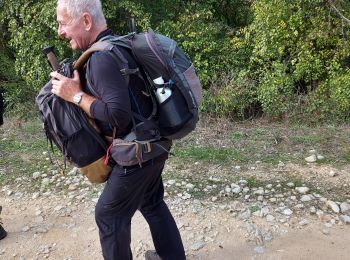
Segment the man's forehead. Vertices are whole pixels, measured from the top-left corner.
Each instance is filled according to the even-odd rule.
[[[57,20],[60,21],[69,20],[71,18],[69,14],[68,13],[67,7],[66,6],[61,4],[57,6],[57,12],[56,10],[57,16]]]

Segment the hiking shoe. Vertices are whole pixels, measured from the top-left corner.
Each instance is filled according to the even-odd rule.
[[[7,236],[7,232],[5,230],[0,223],[0,240],[6,237]]]
[[[155,250],[148,250],[147,252],[146,250],[145,256],[145,260],[162,260],[160,256],[159,256]]]

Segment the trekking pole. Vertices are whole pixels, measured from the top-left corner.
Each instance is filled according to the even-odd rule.
[[[60,66],[56,56],[54,52],[54,48],[53,46],[49,46],[43,49],[43,53],[47,56],[48,61],[53,71],[54,71],[58,70]]]

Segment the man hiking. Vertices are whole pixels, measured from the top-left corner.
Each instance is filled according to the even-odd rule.
[[[169,153],[165,151],[160,156],[145,162],[141,165],[129,166],[121,166],[115,163],[96,206],[95,217],[99,230],[100,240],[104,259],[113,260],[125,260],[132,259],[131,244],[131,218],[138,209],[145,218],[149,225],[156,251],[147,251],[145,257],[149,259],[180,260],[185,258],[185,253],[179,231],[169,210],[163,199],[164,190],[161,174]],[[117,137],[123,137],[131,131],[133,118],[133,107],[129,88],[144,87],[144,83],[139,77],[130,77],[129,85],[118,68],[118,63],[110,50],[94,52],[89,60],[89,80],[95,96],[88,89],[85,77],[86,67],[79,71],[74,71],[74,78],[68,78],[55,71],[50,74],[53,78],[52,83],[52,93],[69,102],[76,104],[89,116],[93,118],[104,136],[112,136],[115,128]],[[100,0],[57,0],[57,12],[58,32],[59,36],[68,40],[72,49],[80,51],[85,51],[94,43],[104,37],[114,33],[107,27]],[[128,61],[130,68],[136,68],[137,65],[127,49],[115,46]],[[140,96],[138,107],[142,110],[150,110],[149,98]]]

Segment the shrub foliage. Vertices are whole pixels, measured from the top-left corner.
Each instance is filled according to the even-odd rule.
[[[138,31],[143,31],[150,27],[161,33],[174,38],[183,49],[193,59],[204,88],[204,99],[202,110],[216,115],[240,118],[246,118],[261,115],[277,119],[291,118],[312,121],[337,120],[348,122],[350,118],[350,46],[349,42],[350,30],[350,3],[346,0],[282,0],[278,1],[262,0],[225,0],[221,1],[207,0],[202,1],[158,0],[103,0],[103,5],[109,25],[116,33],[123,34],[129,32],[128,22],[130,17],[135,17]],[[0,0],[0,55],[0,83],[5,89],[9,103],[21,102],[33,98],[42,85],[48,80],[49,68],[41,50],[48,45],[54,45],[58,56],[62,59],[73,55],[67,43],[58,38],[55,14],[56,0]]]

